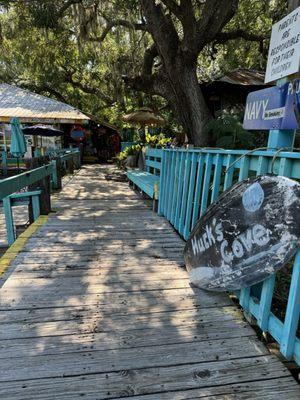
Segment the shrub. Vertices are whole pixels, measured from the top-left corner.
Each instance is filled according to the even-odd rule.
[[[161,133],[157,135],[152,135],[148,133],[146,135],[146,146],[153,148],[163,148],[167,147],[167,144],[172,142],[172,138],[165,137],[164,134]]]
[[[211,121],[206,125],[205,129],[205,133],[207,133],[215,144],[217,148],[218,147],[230,149],[250,149],[254,148],[255,143],[254,142],[253,135],[249,132],[243,129],[242,122],[242,113],[235,110],[223,110],[219,116],[215,119]]]

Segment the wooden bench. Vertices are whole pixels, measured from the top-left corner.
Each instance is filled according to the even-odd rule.
[[[14,228],[13,214],[12,209],[13,206],[28,205],[26,206],[32,205],[33,220],[35,221],[40,215],[40,200],[41,190],[37,190],[35,191],[31,191],[19,193],[12,194],[4,198],[3,199],[3,206],[5,217],[7,237],[8,244],[12,245],[16,239]]]
[[[153,199],[153,208],[156,209],[159,196],[159,186],[161,167],[162,153],[162,149],[153,149],[147,148],[145,156],[145,160],[146,170],[135,169],[127,172],[127,177],[134,188],[137,187],[144,193],[152,199]]]

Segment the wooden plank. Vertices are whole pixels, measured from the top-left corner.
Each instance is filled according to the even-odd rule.
[[[13,263],[11,275],[0,291],[0,399],[74,399],[78,398],[101,399],[131,397],[144,399],[224,398],[224,394],[234,398],[252,398],[254,392],[263,395],[268,394],[269,382],[278,382],[275,391],[279,394],[288,388],[291,399],[299,393],[288,372],[257,339],[253,330],[242,317],[241,312],[225,294],[205,292],[190,286],[183,265],[182,250],[184,242],[178,238],[168,223],[153,213],[137,197],[133,198],[126,184],[106,181],[105,176],[112,168],[87,166],[66,187],[58,197],[60,208],[28,243]],[[94,175],[100,174],[100,180],[94,179]]]
[[[95,374],[106,373],[111,371],[128,370],[133,369],[140,370],[148,368],[167,367],[170,365],[178,365],[200,363],[205,365],[216,360],[221,361],[236,360],[240,354],[240,348],[236,346],[236,338],[233,339],[225,339],[192,343],[179,343],[167,345],[159,345],[135,348],[97,351],[97,350],[49,355],[45,356],[37,355],[33,357],[12,358],[2,359],[1,362],[5,365],[5,369],[1,371],[0,380],[1,384],[7,382],[28,379],[58,378],[67,373],[70,377],[85,374]],[[253,337],[241,337],[239,342],[243,349],[244,357],[264,356],[268,355],[268,351],[263,344]]]
[[[178,279],[189,280],[187,273],[182,269],[169,267],[167,270],[158,271],[160,270],[148,271],[145,272],[141,266],[130,268],[124,270],[121,266],[116,272],[111,263],[110,266],[85,270],[84,271],[84,282],[88,282],[91,278],[95,282],[100,282],[105,279],[111,282],[124,282],[128,283],[140,280],[146,281],[159,279],[162,280],[169,280],[173,278],[175,272]],[[67,281],[72,285],[72,279],[75,278],[82,277],[83,271],[77,268],[62,268],[49,270],[47,269],[38,269],[38,270],[30,268],[26,270],[23,266],[20,270],[20,266],[15,269],[15,274],[14,279],[15,281],[27,279],[31,280],[36,279],[56,279],[60,278]]]
[[[54,394],[58,399],[73,399],[78,398],[93,399],[106,399],[138,395],[166,393],[172,391],[196,389],[212,387],[257,381],[261,380],[262,376],[266,376],[270,379],[283,378],[290,375],[287,371],[272,355],[227,361],[218,361],[206,363],[142,369],[120,370],[106,373],[75,376],[70,376],[72,365],[61,377],[35,380],[3,382],[0,387],[0,396],[6,400],[15,399],[22,393],[22,399],[52,399]]]
[[[201,296],[189,289],[177,289],[176,291],[168,290],[159,290],[141,293],[137,292],[110,293],[109,296],[104,296],[97,293],[73,296],[61,294],[61,298],[59,299],[53,297],[47,298],[41,294],[40,295],[34,294],[24,303],[22,296],[12,295],[13,300],[1,295],[0,308],[1,311],[16,309],[22,310],[27,309],[33,310],[39,308],[63,307],[73,306],[71,307],[81,306],[85,306],[97,304],[102,309],[109,306],[112,311],[122,309],[127,307],[129,313],[131,308],[140,307],[154,307],[158,305],[167,309],[175,303],[179,303],[183,302],[187,299],[192,299],[196,307],[204,308],[218,306],[220,307],[233,305],[231,301],[226,295],[220,295],[216,293],[212,296]]]
[[[278,400],[278,398],[283,398],[291,400],[299,400],[299,392],[297,388],[295,388],[293,378],[289,377],[259,381],[235,384],[231,384],[224,386],[217,386],[199,389],[194,389],[186,391],[182,391],[159,393],[159,400],[193,400],[197,399],[210,400],[227,400],[231,399],[248,400]],[[127,397],[128,400],[158,400],[158,394]]]
[[[248,336],[254,336],[254,333],[248,324],[244,323],[242,330],[236,328],[231,321],[223,321],[221,332],[214,323],[208,324],[203,327],[197,325],[193,325],[170,327],[164,327],[164,336],[160,331],[155,328],[143,329],[130,329],[123,333],[116,332],[112,331],[108,332],[93,332],[81,334],[56,335],[55,332],[51,335],[43,338],[44,345],[41,345],[41,336],[32,337],[20,339],[16,338],[1,341],[0,348],[0,358],[26,357],[40,355],[49,355],[80,352],[85,351],[104,350],[124,348],[166,345],[179,343],[206,342],[216,339],[236,338],[238,341],[241,337]]]
[[[76,334],[76,328],[78,333],[105,332],[116,330],[123,332],[129,329],[152,329],[163,324],[165,328],[186,325],[191,326],[195,326],[195,319],[199,318],[198,326],[204,328],[204,324],[217,323],[220,321],[231,321],[232,330],[240,325],[235,321],[239,314],[234,308],[223,310],[210,308],[202,310],[197,309],[191,310],[171,310],[155,312],[140,312],[140,314],[130,313],[118,314],[116,311],[111,317],[108,313],[104,314],[98,309],[86,309],[83,311],[79,308],[73,310],[69,308],[48,309],[48,314],[42,311],[36,311],[35,314],[40,316],[38,322],[34,315],[27,315],[31,313],[23,313],[28,316],[19,322],[15,322],[12,315],[10,322],[2,322],[0,326],[0,340],[41,336],[46,336]],[[13,314],[17,314],[15,318],[18,320],[18,313]]]

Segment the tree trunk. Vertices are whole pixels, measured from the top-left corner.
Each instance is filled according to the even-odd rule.
[[[196,67],[184,65],[184,63],[178,62],[178,67],[174,66],[170,72],[169,70],[169,87],[170,87],[168,99],[173,109],[175,116],[182,125],[190,143],[195,145],[197,147],[209,146],[209,138],[204,132],[204,127],[211,118],[210,114],[202,93],[196,74]]]

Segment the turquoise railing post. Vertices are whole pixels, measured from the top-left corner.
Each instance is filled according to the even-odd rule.
[[[184,234],[184,230],[186,211],[187,205],[188,191],[190,175],[191,161],[192,152],[187,152],[186,157],[185,168],[184,173],[183,184],[183,188],[181,200],[181,204],[179,216],[179,225],[178,229],[179,233],[183,236]]]
[[[285,148],[291,150],[292,150],[294,146],[295,136],[296,131],[294,130],[270,130],[269,132],[268,143],[268,149],[271,150],[277,150],[281,148]],[[275,83],[279,86],[284,85],[287,81],[288,83],[288,78],[283,78],[279,80]]]
[[[291,359],[294,353],[295,342],[296,338],[296,333],[298,328],[300,311],[300,251],[298,251],[295,259],[289,294],[288,301],[282,334],[280,345],[280,350],[287,359]]]
[[[36,221],[37,219],[40,215],[40,199],[39,197],[41,193],[41,191],[37,191],[40,193],[32,195],[31,199],[32,205],[33,220]]]
[[[194,189],[195,189],[194,185],[196,177],[197,165],[197,160],[198,154],[195,152],[192,153],[191,167],[189,185],[186,208],[186,215],[183,230],[183,235],[184,239],[188,239],[191,229],[191,223],[193,207],[193,203]]]
[[[6,226],[7,240],[9,246],[13,244],[15,240],[14,224],[11,204],[11,200],[10,196],[6,196],[8,197],[3,198],[3,206],[5,217]]]
[[[171,219],[172,211],[173,197],[175,196],[174,189],[175,168],[175,164],[176,158],[175,160],[176,155],[175,151],[172,150],[171,152],[170,167],[170,173],[169,188],[167,202],[167,211],[165,215],[170,222]]]
[[[171,187],[172,184],[171,179],[171,169],[172,157],[172,153],[169,149],[167,152],[166,169],[165,191],[164,202],[164,216],[167,218],[169,210],[170,205],[169,202]]]
[[[240,304],[243,308],[246,313],[249,311],[249,307],[250,295],[251,288],[249,286],[248,288],[244,288],[241,290],[240,297]],[[245,156],[241,159],[239,177],[239,181],[241,181],[247,178],[249,173],[249,167],[250,161],[248,156]]]
[[[171,206],[171,214],[170,221],[173,225],[175,222],[175,216],[176,210],[177,196],[179,180],[180,160],[180,154],[177,149],[175,151],[174,149],[175,155],[175,167],[174,182],[173,189],[174,193]]]
[[[52,167],[52,172],[51,176],[52,180],[52,185],[53,189],[59,189],[58,178],[57,162],[56,160],[52,160],[51,162],[53,169]]]
[[[225,191],[231,187],[232,186],[234,169],[234,164],[235,156],[231,154],[230,154],[228,155],[227,156],[226,165],[226,169],[224,181],[223,191]]]
[[[205,166],[205,171],[203,184],[203,188],[201,201],[200,210],[200,216],[202,216],[206,210],[207,206],[210,188],[211,174],[212,167],[213,155],[207,152]]]
[[[275,275],[273,275],[267,279],[261,284],[257,285],[257,289],[261,292],[260,297],[259,314],[258,312],[257,322],[260,327],[263,331],[268,331],[269,318],[271,310],[272,299],[275,285]],[[257,175],[261,175],[268,172],[268,161],[267,157],[259,156],[257,170]]]
[[[7,153],[4,149],[1,153],[1,160],[3,176],[7,176]]]
[[[161,215],[161,217],[164,213],[164,201],[166,189],[165,182],[166,184],[166,162],[167,152],[164,150],[162,150],[161,167],[160,179],[159,186],[159,196],[158,211],[158,215]]]
[[[211,199],[211,203],[215,202],[217,199],[219,195],[219,191],[221,179],[222,170],[223,166],[223,155],[221,154],[217,154],[216,159],[214,175],[212,191]]]
[[[187,151],[182,149],[181,154],[180,167],[179,171],[178,182],[178,189],[176,195],[176,203],[175,216],[174,225],[177,230],[178,230],[179,226],[179,221],[181,208],[182,194],[184,181],[184,177],[186,160]]]
[[[196,175],[197,177],[195,185],[195,191],[193,205],[193,209],[192,222],[191,229],[193,229],[198,219],[200,211],[201,204],[200,204],[203,187],[202,181],[203,183],[204,169],[204,163],[206,156],[205,154],[200,152],[199,155],[198,160],[197,171]]]

